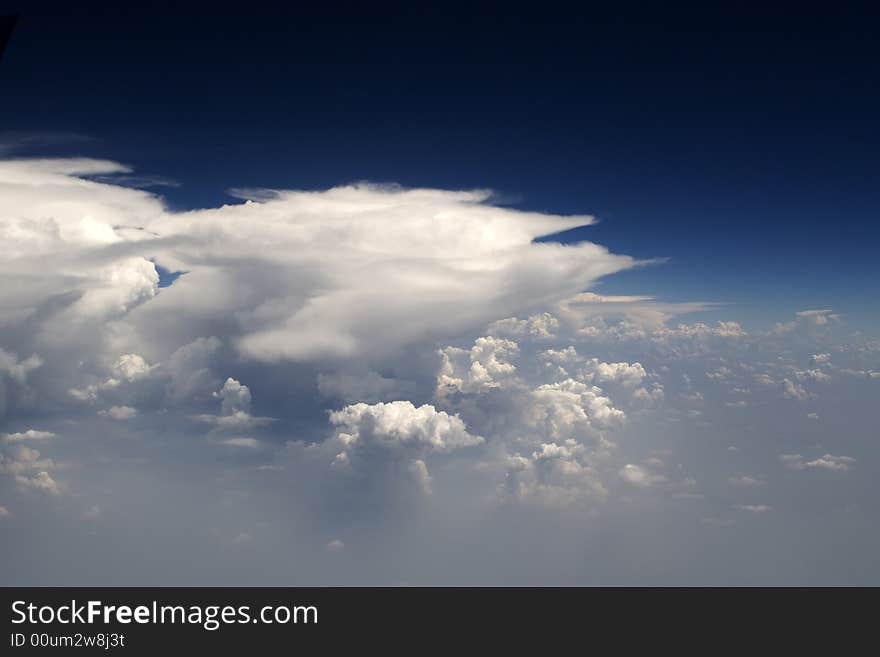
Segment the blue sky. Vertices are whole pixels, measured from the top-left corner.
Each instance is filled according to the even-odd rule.
[[[880,143],[877,45],[871,37],[876,22],[843,11],[723,10],[592,9],[581,13],[508,14],[493,7],[429,12],[349,8],[341,14],[318,10],[224,13],[115,9],[92,11],[35,3],[25,9],[0,71],[4,100],[0,112],[5,142],[37,137],[16,155],[78,154],[126,162],[141,176],[173,181],[180,186],[153,188],[177,208],[210,207],[230,200],[223,192],[232,187],[322,188],[362,180],[456,189],[492,188],[514,207],[559,213],[590,213],[601,223],[566,237],[588,239],[640,258],[666,257],[669,263],[618,275],[601,283],[601,291],[736,304],[740,320],[767,324],[777,311],[832,307],[861,328],[878,328],[875,251],[880,190],[874,160]]]

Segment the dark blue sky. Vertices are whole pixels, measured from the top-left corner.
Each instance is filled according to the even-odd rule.
[[[880,272],[876,256],[880,202],[877,155],[880,145],[880,52],[877,14],[839,3],[814,13],[797,6],[749,10],[643,8],[633,4],[625,11],[581,7],[578,14],[541,2],[529,13],[503,5],[425,10],[327,3],[325,10],[263,9],[253,2],[233,10],[185,11],[156,2],[151,9],[32,3],[11,7],[22,14],[0,68],[0,142],[27,142],[15,155],[87,155],[117,159],[135,167],[139,175],[171,179],[180,185],[157,187],[174,208],[236,202],[223,194],[230,187],[320,188],[360,180],[454,188],[493,187],[516,207],[566,213],[593,213],[602,223],[576,234],[637,257],[670,257],[670,263],[612,277],[600,288],[607,293],[653,294],[669,300],[706,300],[737,304],[722,315],[765,323],[804,308],[835,308],[859,326],[877,327]]]

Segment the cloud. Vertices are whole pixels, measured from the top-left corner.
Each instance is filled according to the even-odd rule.
[[[346,456],[350,452],[361,448],[394,451],[410,450],[419,453],[436,452],[440,453],[479,444],[484,439],[469,434],[461,419],[436,410],[433,406],[426,404],[417,408],[409,401],[371,404],[361,403],[348,406],[330,414],[330,423],[339,428],[336,437],[345,447],[339,457]]]
[[[55,463],[49,459],[43,459],[39,451],[23,445],[14,444],[0,451],[0,472],[11,476],[19,488],[35,490],[55,495],[60,494],[61,488],[47,471],[55,468]]]
[[[221,415],[233,415],[237,413],[249,413],[251,404],[251,394],[249,388],[236,380],[230,377],[225,382],[221,390],[214,393],[215,397],[221,399]]]
[[[828,326],[841,320],[841,316],[829,309],[818,309],[814,310],[806,310],[797,312],[794,320],[786,323],[777,323],[774,330],[778,334],[783,335],[794,331],[803,330],[814,331]]]
[[[837,456],[830,454],[826,454],[813,460],[807,460],[799,454],[782,454],[780,459],[786,467],[794,470],[821,469],[835,471],[847,471],[857,460],[847,456]]]
[[[601,383],[618,383],[626,387],[637,387],[648,374],[640,363],[631,364],[626,362],[610,363],[601,362],[597,357],[587,361],[582,370],[583,378],[597,381]]]
[[[259,441],[253,438],[244,437],[228,438],[221,441],[222,444],[237,447],[241,447],[254,449],[259,447],[260,445]]]
[[[626,464],[619,472],[620,476],[628,483],[638,487],[648,487],[665,482],[666,480],[664,476],[650,474],[644,468],[634,464]]]
[[[633,266],[636,262],[589,243],[567,246],[532,242],[543,234],[590,223],[590,217],[563,217],[521,212],[489,205],[490,196],[482,192],[452,192],[359,186],[316,192],[280,192],[267,200],[161,218],[148,226],[156,235],[156,260],[170,269],[190,272],[176,282],[160,305],[176,309],[198,296],[217,304],[215,311],[235,312],[238,319],[237,347],[244,356],[266,361],[347,358],[366,353],[385,353],[427,335],[439,336],[461,331],[530,307],[567,297],[603,275]],[[236,268],[227,269],[232,257]]]
[[[786,398],[802,401],[809,399],[811,396],[804,387],[787,378],[782,380],[783,394]]]
[[[56,437],[55,433],[47,431],[42,431],[31,429],[29,429],[23,432],[0,434],[0,439],[11,442],[30,440],[46,440]]]
[[[118,377],[131,382],[146,377],[150,372],[152,368],[145,360],[144,358],[136,354],[122,354],[113,365],[113,371]]]
[[[135,408],[128,406],[114,406],[107,409],[98,411],[98,415],[108,417],[114,420],[120,421],[124,421],[132,419],[137,416],[137,411]]]
[[[554,443],[543,443],[528,456],[524,457],[518,453],[507,457],[504,483],[500,486],[501,501],[556,507],[570,507],[578,505],[588,505],[602,502],[609,494],[599,474],[591,465],[585,448],[573,438],[561,445]]]
[[[491,194],[359,185],[314,192],[283,191],[247,195],[250,201],[188,212],[170,211],[156,195],[117,183],[127,168],[113,162],[79,159],[0,161],[0,415],[0,494],[31,541],[89,546],[74,558],[76,572],[100,572],[115,583],[178,577],[190,582],[223,571],[238,584],[288,576],[290,554],[296,554],[304,583],[381,583],[396,581],[483,583],[711,583],[704,573],[719,573],[724,582],[793,582],[806,564],[833,562],[821,544],[829,517],[852,544],[872,544],[870,481],[876,474],[872,446],[880,344],[850,330],[834,310],[803,311],[774,329],[742,328],[734,308],[706,302],[669,303],[641,295],[603,295],[584,291],[604,276],[639,264],[591,243],[561,246],[534,238],[592,221],[494,206]],[[49,584],[65,565],[38,571],[20,549],[1,568]],[[743,518],[772,508],[776,533],[769,537]],[[260,569],[250,570],[230,542],[261,548]],[[112,570],[118,556],[154,552],[136,571]],[[809,527],[819,539],[808,546],[787,541]],[[717,541],[709,535],[736,524],[737,541]],[[101,509],[100,522],[72,525],[94,508]],[[160,271],[183,272],[170,285],[159,287]],[[338,540],[345,538],[345,560],[327,556]],[[708,310],[721,321],[695,321],[685,316]],[[768,564],[747,563],[742,554],[767,555]],[[868,569],[875,561],[852,550]],[[822,470],[848,476],[806,476]],[[781,466],[800,473],[779,477]]]
[[[516,366],[510,361],[517,356],[519,349],[517,343],[511,340],[486,336],[477,339],[469,350],[453,347],[446,347],[439,351],[442,361],[437,383],[441,395],[454,391],[469,393],[482,391],[491,388],[497,388],[515,380]]]

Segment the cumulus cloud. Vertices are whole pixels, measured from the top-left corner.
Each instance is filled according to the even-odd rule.
[[[50,459],[41,458],[41,452],[23,445],[14,444],[3,449],[0,453],[0,472],[11,476],[19,488],[36,490],[55,495],[61,493],[61,488],[51,476],[48,471],[55,468],[55,463]]]
[[[341,460],[348,460],[348,454],[354,450],[374,448],[393,452],[406,450],[418,453],[436,452],[440,453],[481,443],[483,438],[470,435],[461,419],[436,410],[433,406],[426,404],[417,408],[410,401],[370,404],[361,403],[348,406],[330,414],[330,423],[339,428],[336,437],[346,448],[337,456]]]
[[[406,477],[427,495],[432,491],[431,478],[426,461],[431,455],[442,454],[484,443],[484,438],[470,434],[461,418],[436,409],[428,403],[416,408],[410,401],[396,401],[387,403],[368,404],[362,403],[347,406],[329,414],[330,423],[337,428],[334,436],[326,445],[334,452],[333,465],[365,479]]]
[[[135,408],[128,406],[113,406],[108,409],[98,411],[98,414],[102,416],[108,417],[114,420],[121,421],[129,420],[137,416],[137,411]]]
[[[237,413],[249,413],[251,404],[251,394],[249,388],[238,381],[230,377],[225,382],[220,391],[214,393],[215,397],[221,399],[221,415],[233,415]]]
[[[567,439],[563,444],[543,443],[529,455],[525,456],[518,453],[508,456],[504,481],[499,490],[502,501],[558,507],[571,507],[577,505],[588,505],[603,501],[608,493],[599,473],[591,466],[585,447],[574,439]]]
[[[592,222],[589,217],[557,217],[490,206],[490,195],[482,192],[451,192],[360,186],[317,192],[280,192],[267,200],[161,218],[148,226],[157,235],[156,258],[170,269],[187,271],[158,305],[176,309],[196,295],[237,316],[237,346],[243,355],[262,360],[304,360],[386,352],[424,336],[451,334],[533,306],[562,299],[601,276],[634,265],[631,258],[609,254],[605,249],[589,243],[567,246],[533,243],[537,236]],[[224,265],[234,256],[237,267],[231,271]]]
[[[665,477],[649,473],[646,469],[634,464],[626,464],[619,472],[620,476],[628,483],[638,487],[649,487],[666,481]]]
[[[230,376],[224,383],[221,389],[212,393],[213,398],[220,399],[220,415],[202,414],[194,416],[195,420],[213,425],[216,431],[229,432],[247,431],[270,424],[275,418],[253,416],[250,412],[252,398],[249,388]]]
[[[815,309],[813,310],[805,310],[797,312],[794,320],[784,323],[777,323],[774,330],[778,334],[785,334],[800,330],[814,330],[821,329],[841,320],[841,316],[829,309]]]
[[[57,435],[52,432],[29,429],[22,432],[0,434],[0,439],[11,442],[33,440],[45,440],[53,438]]]
[[[259,447],[260,445],[259,441],[253,438],[243,437],[237,437],[221,440],[222,444],[235,447],[241,447],[254,449]]]
[[[783,394],[786,398],[802,401],[806,400],[810,398],[810,394],[804,387],[793,381],[787,378],[782,380]]]
[[[785,466],[794,470],[821,469],[835,471],[847,471],[857,460],[847,456],[837,456],[827,453],[813,460],[808,460],[799,454],[784,454],[779,457]]]

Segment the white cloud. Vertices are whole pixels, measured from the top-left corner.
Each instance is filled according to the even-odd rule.
[[[532,426],[545,428],[548,439],[555,441],[563,440],[575,435],[582,435],[582,426],[594,430],[615,426],[624,421],[626,417],[625,412],[613,406],[609,397],[603,395],[601,388],[570,379],[555,383],[540,385],[532,391],[532,406],[528,413],[529,422]]]
[[[634,464],[626,464],[619,472],[620,477],[628,483],[638,487],[649,487],[663,483],[667,480],[664,476],[650,473],[644,468]]]
[[[476,392],[491,388],[496,388],[514,380],[517,367],[510,361],[520,353],[517,343],[507,339],[486,336],[477,339],[470,350],[453,347],[445,347],[439,351],[442,362],[437,378],[438,394],[444,395],[451,391]]]
[[[627,387],[637,387],[648,374],[640,363],[617,362],[613,363],[602,362],[597,358],[592,358],[586,362],[581,372],[584,380],[590,381],[594,380],[601,383],[617,383]]]
[[[808,330],[814,330],[827,327],[830,324],[835,323],[840,321],[841,317],[829,309],[818,309],[814,310],[806,310],[797,312],[794,320],[790,322],[776,324],[774,331],[778,334],[782,335],[803,329]]]
[[[336,436],[344,446],[343,455],[354,450],[367,447],[390,451],[413,450],[419,453],[447,452],[460,448],[480,444],[484,439],[469,434],[462,420],[458,417],[436,409],[428,403],[417,408],[409,401],[396,401],[388,403],[367,404],[361,403],[347,406],[330,414],[330,423],[339,428]]]
[[[230,377],[224,383],[221,389],[212,393],[213,398],[221,400],[221,411],[220,415],[200,414],[192,417],[197,421],[213,425],[215,430],[221,432],[239,432],[253,430],[267,425],[275,421],[275,418],[254,416],[250,414],[250,410],[252,399],[249,387]]]
[[[469,433],[460,417],[436,410],[434,406],[426,404],[418,407],[407,401],[370,404],[362,403],[351,405],[330,413],[329,420],[337,428],[335,436],[325,445],[334,453],[333,465],[367,477],[395,477],[401,474],[396,468],[399,463],[407,477],[425,493],[431,493],[431,479],[425,459],[434,454],[442,454],[484,443],[484,438]]]
[[[0,439],[12,442],[16,441],[35,440],[45,440],[53,438],[57,435],[52,432],[29,429],[23,432],[0,434]]]
[[[0,472],[11,476],[19,488],[38,490],[54,495],[60,494],[61,488],[47,472],[55,467],[55,463],[50,459],[43,459],[39,451],[20,444],[13,443],[0,453]]]
[[[136,354],[124,354],[118,358],[113,367],[114,373],[120,378],[130,381],[134,381],[142,378],[146,376],[150,373],[151,368],[144,358]]]
[[[489,335],[502,336],[529,336],[540,339],[548,339],[553,337],[559,326],[559,320],[550,313],[545,312],[531,316],[526,319],[518,319],[513,317],[493,322],[488,329]]]
[[[518,453],[507,457],[504,482],[499,491],[501,500],[525,504],[537,504],[542,506],[565,507],[601,502],[607,497],[608,492],[601,480],[601,476],[590,464],[585,448],[574,439],[568,439],[563,444],[543,443],[526,458]]]
[[[241,447],[254,449],[259,447],[260,445],[259,441],[253,438],[245,437],[236,437],[223,440],[221,442],[225,445],[236,447]]]
[[[783,395],[787,398],[803,401],[811,398],[810,393],[801,385],[787,378],[782,380],[783,391]]]
[[[800,380],[808,380],[818,382],[826,382],[832,379],[830,375],[818,368],[806,370],[799,370],[795,372],[795,376]]]
[[[799,454],[784,454],[779,457],[785,466],[793,470],[822,469],[836,471],[847,471],[856,461],[854,458],[846,456],[837,456],[827,453],[813,460],[807,460]]]
[[[249,388],[238,381],[230,377],[225,382],[220,391],[213,393],[215,397],[221,399],[221,415],[234,415],[237,413],[249,413],[251,405],[251,394]]]
[[[0,348],[0,371],[8,373],[11,379],[20,384],[25,384],[29,372],[40,367],[43,363],[42,359],[35,354],[21,361],[17,355]]]
[[[98,411],[98,415],[108,417],[114,420],[120,421],[124,421],[132,419],[137,416],[137,409],[129,406],[113,406],[108,409]]]

